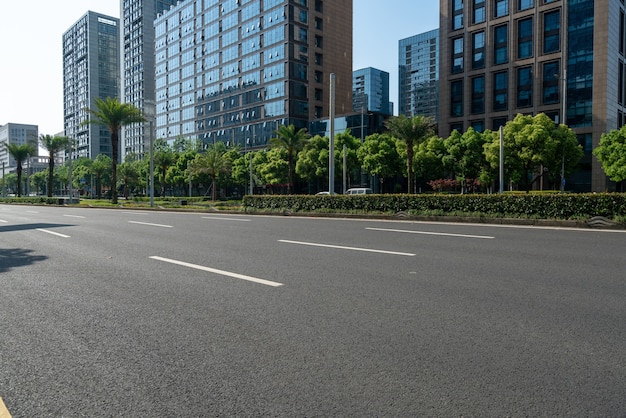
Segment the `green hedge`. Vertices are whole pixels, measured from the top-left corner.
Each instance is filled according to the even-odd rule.
[[[262,195],[244,196],[243,205],[247,212],[266,211],[319,212],[372,213],[394,214],[400,212],[405,212],[412,215],[453,214],[471,214],[484,216],[547,219],[586,219],[596,216],[601,216],[612,219],[626,216],[626,194],[607,193],[593,194],[530,194],[468,194],[464,195],[422,194],[417,195],[395,194],[354,196],[334,195],[297,196],[291,195]]]

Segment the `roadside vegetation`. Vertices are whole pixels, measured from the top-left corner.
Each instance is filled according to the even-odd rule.
[[[227,147],[225,143],[206,144],[189,138],[156,139],[154,145],[154,207],[203,210],[288,211],[299,213],[352,213],[405,214],[409,216],[464,214],[487,217],[543,217],[555,219],[582,219],[592,216],[601,216],[620,221],[626,214],[621,193],[587,194],[568,193],[564,180],[576,171],[584,154],[573,131],[564,125],[557,125],[543,113],[535,116],[518,115],[504,126],[504,195],[497,194],[500,151],[500,133],[493,131],[478,132],[471,128],[463,133],[453,131],[447,139],[437,136],[432,120],[421,116],[390,118],[384,132],[357,139],[348,130],[335,135],[334,161],[335,169],[334,188],[371,187],[377,194],[354,198],[339,196],[314,196],[318,192],[328,190],[329,137],[309,136],[305,130],[281,125],[265,149],[249,149],[238,145]],[[119,165],[104,154],[94,159],[80,158],[72,160],[71,177],[69,163],[22,178],[21,170],[2,179],[0,201],[45,204],[72,203],[59,197],[68,196],[69,182],[82,205],[99,206],[149,207],[149,158],[130,154]],[[594,154],[619,190],[626,179],[626,127],[604,135]],[[103,124],[116,132],[123,124],[145,120],[135,109],[121,108],[118,102],[107,100],[98,104],[92,123]],[[68,138],[42,135],[39,142],[53,157],[72,146]],[[34,150],[8,150],[23,159]],[[30,196],[20,198],[27,182]],[[111,139],[114,143],[118,136],[112,133]]]

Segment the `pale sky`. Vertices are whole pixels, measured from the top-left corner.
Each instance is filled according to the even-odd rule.
[[[62,53],[62,34],[89,10],[120,18],[120,0],[20,0],[16,1],[4,1],[0,9],[3,17],[0,27],[0,125],[8,123],[38,124],[40,134],[56,134],[63,130]],[[353,70],[372,66],[390,73],[390,98],[397,112],[398,41],[437,28],[439,23],[439,0],[354,0],[354,37]]]

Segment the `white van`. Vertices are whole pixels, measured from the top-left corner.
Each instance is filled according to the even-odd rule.
[[[350,195],[351,195],[372,194],[373,192],[371,188],[351,188],[347,190],[345,194]]]

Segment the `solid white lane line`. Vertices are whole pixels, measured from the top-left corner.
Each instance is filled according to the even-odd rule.
[[[493,239],[496,238],[492,236],[474,235],[460,234],[432,232],[421,231],[405,230],[395,229],[377,228],[367,227],[366,230],[379,231],[390,232],[407,233],[414,234],[431,235],[440,236],[459,237],[464,238],[487,239]]]
[[[127,221],[130,223],[142,225],[153,226],[161,227],[166,228],[173,228],[173,226],[169,225],[157,224],[153,223],[149,223],[133,221]]]
[[[8,221],[0,219],[0,223],[8,223]]]
[[[73,215],[62,215],[65,217],[76,218],[85,219],[85,216]]]
[[[252,282],[269,286],[276,287],[281,286],[284,284],[276,282],[235,273],[203,266],[198,265],[176,260],[161,257],[157,256],[150,256],[149,258],[169,263],[191,268],[216,274],[221,275]]]
[[[52,231],[45,229],[37,228],[36,230],[57,236],[65,238],[70,238],[70,236]]]
[[[286,240],[278,240],[278,242],[294,244],[301,245],[321,247],[357,251],[377,253],[394,255],[409,256],[414,256],[417,254],[382,250],[372,249],[357,247],[352,247],[335,245],[305,242]]]
[[[36,214],[40,213],[37,211],[29,210],[25,211],[28,213]]]
[[[220,220],[233,221],[249,222],[250,220],[251,219],[241,218],[230,218],[215,216],[203,216],[202,219]]]
[[[149,213],[149,212],[131,211],[121,211],[121,213],[131,214],[142,215],[148,215]]]

